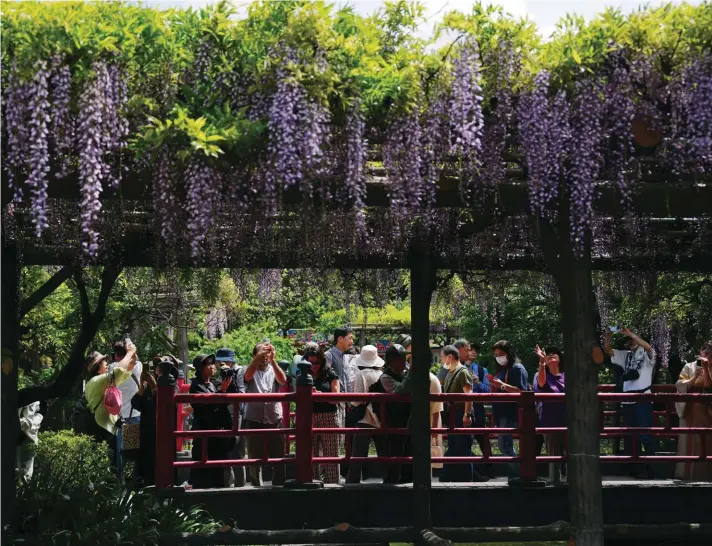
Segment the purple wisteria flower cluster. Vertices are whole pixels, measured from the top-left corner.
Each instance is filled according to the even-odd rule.
[[[451,151],[458,159],[460,166],[460,187],[463,197],[467,198],[475,183],[482,160],[482,142],[484,122],[482,107],[483,96],[480,81],[480,65],[477,45],[474,40],[468,40],[461,49],[460,55],[454,63],[452,92],[450,101]]]
[[[71,157],[74,147],[75,135],[74,120],[70,110],[72,79],[71,69],[63,61],[61,55],[56,55],[52,61],[52,74],[50,78],[50,102],[51,106],[50,119],[50,140],[52,144],[54,161],[57,167],[55,175],[58,178],[65,178],[69,173],[71,165]]]
[[[663,369],[667,369],[669,364],[669,355],[672,341],[671,340],[671,334],[665,316],[659,316],[651,322],[651,346],[653,347],[657,361],[661,365]]]
[[[356,221],[357,233],[360,238],[365,234],[366,225],[364,212],[366,193],[366,179],[365,175],[366,155],[365,124],[361,102],[358,98],[353,101],[348,111],[347,118],[344,130],[346,142],[345,172],[344,181],[348,199],[353,202],[353,208],[356,212]]]
[[[8,185],[13,195],[13,201],[18,202],[22,200],[23,195],[22,182],[25,177],[27,164],[26,153],[29,136],[29,126],[27,122],[29,114],[26,98],[28,94],[28,85],[20,80],[16,63],[13,63],[9,73],[5,94],[3,98],[4,128],[6,135],[7,150],[4,159],[4,164]]]
[[[186,187],[187,230],[190,243],[191,257],[195,260],[201,256],[203,245],[211,228],[214,226],[215,212],[219,202],[221,187],[221,177],[219,173],[200,159],[194,159],[188,166],[184,176]]]
[[[178,197],[176,192],[177,186],[175,166],[171,159],[170,152],[165,145],[159,152],[154,168],[153,198],[156,223],[157,228],[160,232],[161,239],[171,248],[176,241],[177,233],[177,213],[179,209]]]
[[[46,61],[39,61],[36,67],[36,71],[32,80],[28,87],[28,99],[30,112],[29,127],[29,149],[27,170],[29,174],[26,182],[31,192],[31,216],[35,229],[36,235],[39,237],[47,226],[47,191],[48,177],[50,170],[49,160],[48,127],[50,119],[49,114],[50,105],[48,99],[48,82],[49,74]]]
[[[518,111],[520,139],[528,171],[529,198],[532,213],[543,216],[549,203],[558,197],[565,169],[564,162],[572,137],[569,119],[569,107],[565,92],[559,91],[552,101],[549,96],[550,74],[544,70],[536,76],[533,91],[521,97]]]
[[[277,89],[273,96],[269,110],[268,128],[270,137],[268,148],[270,156],[270,168],[265,179],[266,185],[264,192],[268,198],[276,195],[279,190],[300,187],[307,196],[311,196],[314,184],[324,173],[324,153],[329,132],[330,115],[329,110],[308,96],[307,92],[291,71],[289,65],[298,61],[294,50],[287,49],[277,72]]]
[[[674,164],[680,172],[704,174],[712,171],[712,54],[693,60],[682,70],[678,81],[674,83],[671,95],[672,114],[671,119],[671,136]]]
[[[414,107],[410,112],[400,116],[395,120],[390,128],[388,136],[383,148],[383,162],[389,178],[391,207],[397,217],[405,218],[409,212],[419,209],[425,195],[421,173],[421,129],[418,108]]]
[[[593,205],[595,194],[595,184],[603,164],[602,146],[604,137],[603,124],[603,116],[605,109],[602,85],[592,78],[575,83],[575,101],[571,114],[571,128],[573,136],[570,148],[570,171],[567,178],[570,206],[569,217],[571,236],[574,251],[578,256],[583,252],[587,236],[590,232],[594,214]]]

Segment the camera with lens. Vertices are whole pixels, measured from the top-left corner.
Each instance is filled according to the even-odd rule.
[[[220,372],[220,376],[222,381],[228,380],[232,380],[235,374],[235,370],[231,367],[226,366],[221,368]]]

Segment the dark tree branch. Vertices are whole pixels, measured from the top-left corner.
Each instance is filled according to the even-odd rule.
[[[26,299],[22,302],[20,312],[20,318],[22,319],[25,315],[59,287],[69,278],[73,275],[75,269],[71,266],[64,266]]]
[[[79,295],[80,299],[82,320],[83,324],[89,322],[91,318],[91,308],[83,277],[83,271],[80,269],[75,272],[74,277],[75,282]]]
[[[43,401],[68,395],[83,371],[85,354],[87,349],[93,340],[105,316],[107,302],[112,290],[121,271],[120,265],[114,263],[105,265],[102,275],[102,283],[95,311],[91,311],[85,285],[80,271],[75,274],[75,279],[82,303],[82,312],[83,318],[81,331],[73,346],[68,360],[51,385],[45,386],[34,386],[21,390],[18,394],[18,407],[22,407],[36,401]]]

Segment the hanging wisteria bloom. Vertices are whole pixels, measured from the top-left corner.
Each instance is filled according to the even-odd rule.
[[[569,107],[564,91],[559,91],[552,102],[549,98],[549,85],[550,75],[546,70],[536,75],[533,92],[521,98],[518,112],[520,141],[524,152],[527,168],[527,178],[531,211],[536,214],[543,215],[548,204],[558,196],[563,172],[563,163],[571,138],[571,132],[569,124]]]
[[[362,238],[365,234],[366,227],[364,210],[366,195],[366,184],[365,171],[366,157],[365,124],[362,111],[361,101],[357,98],[353,102],[349,109],[345,129],[344,129],[347,147],[346,153],[344,182],[347,193],[347,197],[353,204],[353,208],[356,212],[356,222],[358,238]]]
[[[277,269],[260,269],[258,279],[258,296],[261,302],[267,301],[271,300],[277,296],[282,285],[282,277],[281,270]]]
[[[671,334],[667,324],[667,319],[663,316],[659,316],[651,322],[651,344],[655,350],[655,354],[659,362],[663,369],[667,369],[669,364],[669,356],[671,345]]]
[[[632,126],[636,113],[636,108],[630,72],[621,52],[610,55],[612,70],[605,92],[607,106],[606,129],[608,136],[608,169],[621,194],[622,202],[625,209],[631,209],[633,186],[636,168],[634,154]]]
[[[448,105],[448,98],[443,91],[438,91],[425,115],[422,150],[423,190],[422,203],[425,209],[433,209],[436,204],[436,193],[439,181],[443,171],[450,139],[448,117],[449,110]]]
[[[28,90],[29,96],[30,114],[29,127],[30,125],[28,165],[27,169],[29,173],[27,184],[31,191],[31,218],[38,238],[47,226],[47,192],[48,176],[50,168],[49,161],[48,128],[49,123],[48,78],[47,63],[42,61],[37,64],[36,71]]]
[[[104,133],[106,125],[103,117],[109,92],[106,87],[110,81],[105,63],[96,61],[93,65],[93,75],[86,83],[80,96],[78,128],[79,166],[80,192],[81,196],[80,210],[83,250],[87,257],[93,258],[98,250],[99,236],[95,229],[95,225],[102,207],[100,199],[103,179],[110,169],[104,159],[104,146],[106,139]]]
[[[61,56],[57,55],[52,60],[52,74],[50,81],[51,112],[50,117],[50,135],[53,146],[53,154],[57,167],[55,175],[59,179],[67,176],[70,168],[71,156],[74,145],[75,134],[74,127],[74,120],[70,111],[72,75],[69,66],[64,64]]]
[[[209,231],[214,226],[215,212],[220,197],[221,177],[217,171],[209,166],[201,159],[196,158],[191,161],[187,168],[184,176],[186,185],[187,232],[189,236],[191,257],[196,261],[202,254],[203,246]]]
[[[692,61],[682,70],[679,81],[673,85],[672,116],[672,150],[675,157],[675,164],[680,172],[694,172],[702,174],[712,171],[712,54]]]
[[[466,198],[473,186],[481,162],[482,152],[482,135],[484,124],[482,105],[483,98],[480,80],[480,67],[477,44],[474,40],[469,40],[463,44],[459,55],[454,64],[452,92],[450,102],[451,148],[451,152],[457,156],[460,164],[460,182],[462,195]]]
[[[168,148],[164,147],[159,151],[157,160],[154,167],[153,188],[154,211],[156,216],[156,227],[160,232],[161,239],[170,249],[176,244],[176,229],[177,219],[180,211],[177,193],[176,194],[177,185],[175,168]]]
[[[7,146],[5,156],[3,161],[8,184],[13,194],[13,201],[18,202],[22,200],[23,194],[21,181],[24,177],[27,164],[27,146],[29,135],[29,125],[26,120],[29,113],[27,100],[28,94],[28,85],[20,81],[16,62],[12,63],[3,99],[4,123]]]
[[[398,217],[403,218],[410,211],[419,210],[425,196],[425,191],[421,174],[421,146],[422,142],[418,108],[414,107],[411,111],[398,117],[389,129],[388,136],[383,148],[383,162],[388,174],[390,185],[390,193],[391,207]]]
[[[594,214],[593,207],[595,184],[602,167],[603,117],[605,110],[602,87],[599,82],[591,79],[575,83],[575,105],[571,113],[571,131],[576,137],[571,140],[570,152],[571,168],[567,179],[570,205],[569,215],[570,219],[571,239],[575,253],[579,256],[583,252],[587,237],[590,233]]]

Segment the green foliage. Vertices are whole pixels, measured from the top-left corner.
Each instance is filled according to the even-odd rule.
[[[18,520],[8,536],[8,544],[67,546],[78,544],[91,546],[134,545],[149,546],[157,544],[160,533],[186,532],[199,533],[214,531],[219,526],[202,510],[196,507],[184,512],[171,501],[160,500],[144,490],[136,493],[126,490],[117,483],[109,468],[106,444],[96,444],[92,438],[66,431],[56,433],[41,432],[35,458],[33,479],[18,488],[17,505]]]
[[[57,432],[41,432],[39,436],[34,465],[33,481],[41,484],[42,490],[48,493],[55,493],[64,492],[102,482],[110,480],[112,475],[108,458],[108,449],[105,443],[98,444],[92,437],[76,434],[71,431],[66,430]]]
[[[218,339],[209,340],[196,336],[190,340],[191,358],[201,353],[206,354],[214,353],[218,348],[227,347],[235,351],[240,364],[245,365],[249,364],[252,358],[252,350],[256,344],[262,342],[265,337],[269,338],[271,343],[275,348],[277,360],[285,359],[291,361],[295,352],[293,342],[288,338],[276,336],[276,331],[267,324],[256,323],[251,325],[247,325],[228,332]]]

